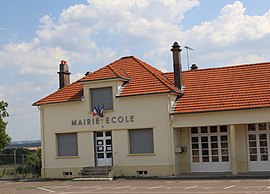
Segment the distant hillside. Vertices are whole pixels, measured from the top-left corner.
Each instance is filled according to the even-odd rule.
[[[36,147],[41,147],[41,141],[39,140],[26,140],[24,141],[12,141],[8,146],[7,144],[6,148],[23,147],[27,148]]]

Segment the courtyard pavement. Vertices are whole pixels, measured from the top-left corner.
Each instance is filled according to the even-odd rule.
[[[177,194],[175,193],[184,194],[212,194],[216,193],[227,194],[234,194],[251,193],[253,194],[270,193],[270,179],[210,179],[202,180],[196,179],[188,180],[166,179],[116,179],[112,181],[83,181],[61,180],[34,180],[22,181],[0,180],[0,194],[65,194],[89,194],[93,193],[98,194]]]

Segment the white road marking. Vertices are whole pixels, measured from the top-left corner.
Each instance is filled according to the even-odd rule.
[[[230,189],[231,188],[236,186],[234,185],[230,185],[232,186],[225,187],[224,190]]]
[[[150,187],[149,186],[148,190],[155,189],[163,187],[163,185],[160,186]]]
[[[197,185],[193,185],[195,186],[187,187],[184,188],[185,190],[195,188],[199,186]]]
[[[55,193],[55,191],[47,189],[40,187],[37,188],[39,189],[47,192],[54,193]]]
[[[132,185],[128,185],[127,186],[117,187],[112,188],[114,189],[123,189],[128,188]]]
[[[267,189],[270,189],[270,186],[268,186]]]

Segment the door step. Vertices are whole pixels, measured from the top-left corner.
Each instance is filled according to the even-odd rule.
[[[82,168],[81,172],[80,173],[81,177],[86,178],[108,178],[111,173],[112,169],[112,167],[110,166],[104,167],[106,166],[103,166],[99,167],[86,167]]]

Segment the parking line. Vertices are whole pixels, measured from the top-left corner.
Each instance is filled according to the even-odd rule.
[[[47,189],[41,187],[37,187],[38,189],[52,193],[55,193],[55,191]]]
[[[236,186],[234,185],[230,185],[232,186],[225,187],[224,190],[230,189],[231,188]]]
[[[194,188],[198,187],[198,185],[194,185],[194,186],[184,188],[185,190]]]
[[[132,185],[126,185],[128,186],[117,187],[113,187],[113,189],[124,189],[130,187]]]
[[[150,187],[149,186],[148,190],[155,189],[163,187],[163,185],[160,186]]]

